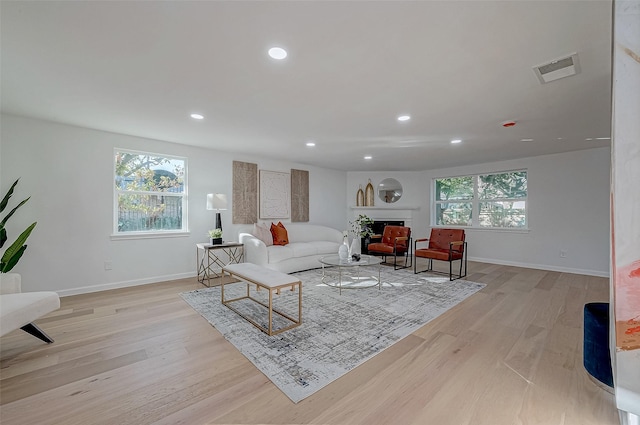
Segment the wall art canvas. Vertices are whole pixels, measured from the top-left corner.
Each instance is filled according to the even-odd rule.
[[[259,202],[260,212],[259,214],[261,219],[276,219],[289,218],[291,209],[290,190],[291,181],[289,173],[260,170],[260,191]]]

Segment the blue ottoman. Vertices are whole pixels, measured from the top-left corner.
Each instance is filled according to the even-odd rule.
[[[584,305],[584,331],[583,362],[584,366],[588,373],[602,383],[613,388],[613,380],[611,362],[609,347],[609,303],[589,303]]]

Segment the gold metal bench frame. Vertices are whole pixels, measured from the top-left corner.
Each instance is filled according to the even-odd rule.
[[[267,284],[250,279],[237,272],[228,271],[223,267],[221,271],[221,303],[226,306],[259,329],[271,336],[276,335],[280,333],[299,326],[302,322],[302,285],[301,281],[293,282],[271,287]],[[273,308],[273,291],[279,296],[281,289],[290,288],[291,291],[295,291],[296,287],[298,288],[298,318],[296,319],[285,313]],[[268,328],[263,327],[257,322],[234,307],[230,303],[245,299],[249,299],[267,308],[268,312]],[[243,281],[246,285],[246,295],[239,297],[225,300],[224,284],[224,278],[225,274]],[[254,298],[250,295],[250,285],[256,285],[256,290],[263,288],[268,291],[268,304]],[[272,319],[274,313],[293,323],[284,328],[273,330]],[[225,284],[235,284],[243,282],[228,282]]]

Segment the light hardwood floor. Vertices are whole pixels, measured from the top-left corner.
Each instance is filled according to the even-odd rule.
[[[61,309],[36,322],[56,340],[49,346],[19,330],[1,338],[0,421],[3,425],[34,424],[422,424],[444,425],[589,424],[618,424],[613,396],[591,382],[582,365],[582,310],[585,302],[608,301],[608,279],[538,270],[470,262],[467,279],[488,284],[480,292],[302,402],[294,404],[196,312],[179,297],[178,293],[202,287],[195,278],[62,298]]]

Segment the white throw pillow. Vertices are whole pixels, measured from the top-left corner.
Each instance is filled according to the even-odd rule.
[[[254,236],[255,236],[266,244],[266,246],[273,246],[273,237],[269,228],[267,228],[265,224],[255,223],[253,232]]]

